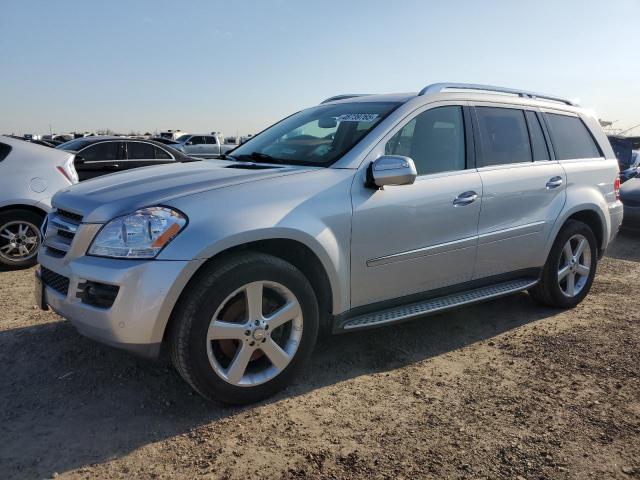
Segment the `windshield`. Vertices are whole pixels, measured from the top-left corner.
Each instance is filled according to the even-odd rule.
[[[84,139],[76,139],[60,144],[54,148],[69,151],[79,151],[91,142]]]
[[[191,137],[191,135],[185,134],[186,135],[182,135],[176,139],[176,142],[181,143],[187,140]]]
[[[345,154],[400,104],[385,102],[356,102],[330,105],[322,105],[299,112],[279,122],[235,149],[230,156],[235,159],[242,160],[321,166],[329,166]]]

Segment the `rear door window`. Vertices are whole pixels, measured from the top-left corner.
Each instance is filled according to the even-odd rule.
[[[559,160],[595,158],[602,156],[593,138],[582,121],[577,117],[558,114],[544,113],[545,117],[549,126],[550,133],[556,156]]]
[[[487,166],[531,162],[532,156],[528,130],[524,112],[519,109],[492,107],[476,107],[480,134],[481,166]]]
[[[209,144],[213,144],[213,145],[217,144],[216,137],[210,136],[212,137],[205,137],[206,143]]]
[[[119,153],[121,142],[113,141],[95,144],[88,147],[81,151],[82,158],[86,161],[107,161],[119,159]]]
[[[154,145],[146,143],[140,142],[127,142],[127,150],[128,156],[126,157],[130,160],[151,160],[155,159]]]

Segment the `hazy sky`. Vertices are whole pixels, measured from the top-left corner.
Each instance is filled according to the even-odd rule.
[[[335,94],[350,92],[393,92],[416,91],[430,83],[446,81],[497,84],[567,96],[595,109],[600,117],[618,121],[615,125],[628,128],[640,122],[640,0],[462,1],[391,0],[383,1],[334,0],[174,1],[56,1],[0,0],[0,133],[48,133],[50,123],[56,133],[110,128],[121,132],[177,128],[187,131],[222,131],[228,135],[254,132],[290,113]]]

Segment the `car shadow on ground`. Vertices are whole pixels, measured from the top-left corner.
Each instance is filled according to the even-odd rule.
[[[10,268],[1,264],[0,265],[0,273],[8,272],[18,270],[26,270],[33,267],[31,266],[12,267]]]
[[[208,403],[195,394],[169,365],[144,360],[92,342],[80,336],[68,322],[63,321],[0,332],[0,406],[0,465],[8,477],[42,477],[116,459],[146,445],[188,432],[193,429],[256,407],[231,407]],[[293,386],[260,405],[276,402],[357,377],[394,369],[456,350],[526,324],[554,315],[558,311],[538,307],[525,292],[494,301],[381,329],[358,332],[321,339],[306,370]]]

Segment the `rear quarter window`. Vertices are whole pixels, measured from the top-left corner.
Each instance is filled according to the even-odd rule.
[[[12,147],[6,144],[2,143],[0,143],[0,162],[4,160],[8,155],[12,149]]]
[[[545,117],[549,126],[552,143],[558,160],[580,159],[584,159],[601,157],[602,155],[592,136],[580,118],[574,116],[570,116],[558,114],[544,113]]]
[[[172,159],[172,157],[164,150],[154,145],[155,159]]]

